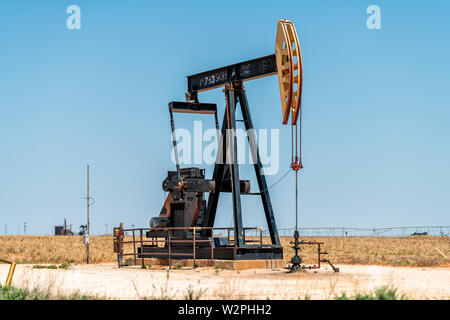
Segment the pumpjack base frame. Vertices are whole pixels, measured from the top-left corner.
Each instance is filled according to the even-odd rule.
[[[194,269],[198,267],[210,267],[228,270],[237,270],[260,269],[283,269],[286,265],[286,261],[282,259],[269,259],[247,260],[234,260],[212,259],[172,259],[170,260],[166,258],[146,258],[143,265],[145,265],[147,269],[159,270],[176,266],[177,269],[181,266],[185,268]],[[125,264],[128,266],[142,266],[142,260],[137,258],[136,262],[133,258],[128,258]]]
[[[258,260],[283,259],[283,248],[274,246],[255,246],[237,247],[232,246],[228,247],[224,247],[216,248],[212,251],[210,247],[196,248],[195,253],[195,259],[210,259],[233,260]],[[169,252],[167,247],[156,247],[149,245],[144,245],[142,250],[140,246],[138,249],[138,258],[169,258]],[[194,253],[192,247],[171,247],[170,259],[180,259],[193,258]]]

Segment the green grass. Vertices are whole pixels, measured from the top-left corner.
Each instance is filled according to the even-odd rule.
[[[66,270],[70,268],[71,264],[68,262],[64,263],[63,263],[57,267],[61,269],[66,269]]]
[[[0,300],[101,300],[106,299],[101,297],[81,293],[78,291],[76,291],[67,295],[51,295],[50,293],[46,292],[36,289],[30,290],[25,288],[21,288],[5,286],[0,286]]]
[[[58,266],[54,265],[34,265],[33,268],[36,269],[65,269],[65,270],[69,269],[71,265],[70,262],[65,262]]]
[[[33,268],[36,269],[57,269],[59,268],[55,265],[47,265],[49,266],[43,265],[34,265]]]
[[[28,289],[24,289],[12,287],[0,286],[0,300],[44,300],[48,297],[44,295],[43,295],[36,291],[29,291]]]
[[[352,297],[348,297],[344,292],[340,296],[336,295],[334,300],[407,300],[407,298],[404,294],[400,295],[397,293],[397,289],[392,287],[384,286],[376,289],[373,293],[367,294],[358,293]]]

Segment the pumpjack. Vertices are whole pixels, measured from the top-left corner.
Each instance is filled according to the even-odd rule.
[[[291,168],[296,174],[295,215],[296,219],[293,246],[295,253],[288,268],[293,272],[303,269],[318,269],[321,262],[328,262],[334,270],[339,271],[327,260],[322,258],[321,243],[313,241],[300,241],[298,229],[298,173],[303,167],[301,155],[301,101],[303,78],[302,62],[299,39],[293,23],[288,20],[278,20],[275,54],[187,76],[187,86],[186,101],[173,101],[169,103],[169,110],[176,167],[176,171],[169,171],[162,184],[163,190],[168,193],[159,216],[151,218],[149,231],[145,235],[152,240],[152,244],[142,244],[138,250],[140,258],[180,258],[186,257],[243,260],[266,259],[283,259],[283,252],[267,185],[255,136],[247,133],[253,133],[254,126],[244,85],[246,81],[274,75],[278,75],[282,112],[282,123],[287,124],[291,118],[292,145]],[[211,179],[205,178],[205,170],[197,167],[180,168],[176,139],[174,116],[177,112],[200,115],[213,115],[219,139],[216,161]],[[246,238],[246,230],[253,228],[243,227],[241,200],[241,195],[255,195],[260,197],[262,203],[270,237],[270,243],[264,244],[261,237],[260,242]],[[259,192],[250,193],[250,180],[240,180],[235,130],[237,121],[244,123],[252,155]],[[225,192],[232,194],[233,228],[218,228],[214,227],[220,195]],[[223,87],[226,101],[226,106],[220,129],[216,104],[199,102],[199,92]],[[299,255],[300,245],[318,245],[318,265],[310,266],[301,266],[302,260]],[[218,229],[227,231],[228,237],[214,235]],[[243,119],[236,120],[236,112],[239,104]],[[163,238],[164,247],[158,244],[157,238]]]
[[[252,152],[255,174],[260,192],[250,193],[250,180],[240,180],[235,131],[237,121],[235,114],[239,104],[242,114],[245,127],[248,133],[254,126],[244,85],[246,81],[278,74],[282,111],[282,122],[287,125],[290,115],[292,126],[296,128],[300,112],[302,85],[302,64],[299,40],[293,23],[287,20],[279,20],[274,54],[255,59],[192,75],[187,77],[187,86],[186,101],[173,101],[168,104],[176,164],[176,171],[169,171],[162,184],[162,188],[168,194],[158,217],[151,218],[150,225],[151,229],[146,233],[147,238],[170,237],[171,253],[167,249],[168,243],[163,247],[156,245],[143,245],[139,253],[145,257],[164,257],[166,253],[175,258],[178,252],[182,256],[194,252],[195,258],[211,258],[211,246],[214,246],[214,259],[282,259],[283,254],[274,214],[255,136],[248,135],[248,142],[253,147]],[[220,134],[216,161],[211,179],[205,178],[205,170],[200,168],[180,168],[175,132],[174,113],[184,113],[214,116],[216,129]],[[270,237],[270,244],[257,243],[253,240],[246,239],[246,229],[242,221],[241,195],[258,195],[262,203]],[[215,237],[214,226],[220,194],[224,192],[232,194],[232,202],[234,227],[231,231],[234,237]],[[199,102],[199,93],[223,86],[226,102],[226,106],[220,130],[216,104]],[[297,157],[291,166],[297,170],[301,168],[301,160]],[[195,238],[199,246],[195,248],[184,240]]]
[[[176,167],[176,171],[168,171],[161,188],[168,193],[159,215],[150,219],[150,228],[124,229],[123,224],[118,228],[114,228],[114,247],[120,268],[123,255],[133,255],[136,264],[137,257],[141,259],[144,268],[144,258],[163,258],[174,259],[188,258],[199,259],[230,259],[234,260],[283,259],[283,253],[267,184],[254,132],[254,126],[243,82],[273,75],[278,75],[283,125],[291,124],[292,151],[290,168],[295,172],[295,224],[294,241],[290,242],[295,252],[287,269],[294,272],[306,269],[319,269],[322,262],[329,264],[335,272],[340,271],[328,260],[321,257],[329,253],[321,250],[322,242],[299,240],[300,236],[298,228],[298,186],[299,172],[303,167],[301,152],[301,103],[303,79],[303,71],[300,45],[294,24],[288,20],[278,20],[277,34],[274,54],[195,74],[187,77],[186,101],[173,101],[169,103],[169,112]],[[211,179],[206,178],[204,169],[194,167],[181,169],[178,155],[174,116],[177,112],[199,115],[213,115],[219,139],[216,161]],[[243,227],[241,200],[242,195],[255,195],[260,197],[263,207],[271,243],[264,243],[261,228],[259,241],[248,237],[246,231],[257,228]],[[244,123],[253,160],[259,192],[250,192],[250,181],[240,179],[237,155],[236,121]],[[232,194],[233,228],[216,228],[215,222],[220,195],[225,192]],[[219,127],[217,104],[199,102],[199,92],[223,87],[226,103],[222,122]],[[305,266],[299,254],[300,248],[305,245],[317,245],[317,265]],[[124,243],[133,243],[133,253],[124,254]],[[132,232],[133,241],[124,242],[125,232]],[[136,248],[135,231],[140,231],[140,247]],[[236,110],[239,104],[243,119],[236,119]],[[148,230],[144,235],[150,239],[143,240],[143,230]],[[225,231],[228,236],[214,232]]]

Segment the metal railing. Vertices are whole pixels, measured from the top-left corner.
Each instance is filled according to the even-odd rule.
[[[230,247],[232,247],[236,250],[233,227],[224,227],[220,228],[210,227],[178,227],[156,228],[139,228],[125,229],[121,228],[115,228],[114,237],[114,251],[117,252],[118,265],[121,266],[123,257],[132,256],[135,266],[140,258],[142,268],[145,268],[145,258],[144,245],[150,243],[152,247],[159,247],[160,243],[164,244],[163,248],[167,247],[167,251],[161,252],[150,252],[154,256],[168,256],[169,263],[169,269],[171,266],[171,261],[173,256],[183,256],[192,258],[194,269],[196,265],[197,249],[199,244],[206,243],[210,243],[211,252],[210,257],[213,261],[215,255],[214,232],[221,231],[225,232]],[[244,244],[255,244],[263,247],[263,231],[261,227],[248,227],[243,228],[244,238]],[[174,252],[174,243],[186,243],[192,245],[192,253],[180,252]],[[182,239],[178,238],[173,235],[174,231],[192,232],[192,238],[187,237]],[[197,239],[197,231],[202,231],[208,229],[212,235],[206,239]],[[130,253],[124,252],[124,245],[131,244],[134,252]],[[161,232],[158,234],[144,238],[144,231]],[[249,236],[246,232],[254,229],[258,233],[254,236]],[[131,236],[132,240],[125,241],[124,236]],[[140,243],[140,253],[137,247],[136,243]],[[224,236],[223,232],[217,236]],[[138,240],[136,234],[138,232]]]

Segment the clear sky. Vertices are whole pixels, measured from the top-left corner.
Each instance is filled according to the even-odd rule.
[[[147,226],[150,218],[158,214],[163,202],[162,180],[174,166],[170,160],[171,142],[167,102],[184,99],[187,75],[274,53],[277,19],[284,18],[294,22],[300,38],[304,68],[303,105],[303,169],[301,173],[300,225],[304,227],[370,227],[450,224],[450,40],[450,2],[446,1],[219,1],[178,2],[174,1],[35,1],[1,0],[0,5],[0,235],[8,224],[8,234],[23,232],[23,223],[27,221],[29,234],[48,234],[65,218],[76,228],[85,221],[85,165],[91,164],[92,224],[94,234],[102,233],[123,221],[126,225]],[[270,186],[286,172],[290,163],[290,127],[281,125],[281,111],[277,77],[273,76],[245,83],[255,127],[280,129],[280,172],[267,178]],[[278,228],[292,227],[294,223],[294,178],[292,174],[270,190]],[[255,197],[243,197],[243,217],[245,225],[266,227],[261,206]],[[216,226],[231,225],[231,196],[221,198]],[[81,30],[68,30],[66,8],[73,3],[81,7]],[[368,30],[366,9],[373,3],[381,8],[381,30]],[[224,109],[224,94],[219,89],[200,95],[200,101],[218,103],[221,119]],[[177,117],[177,127],[187,126],[197,117]],[[246,166],[240,176],[256,182]],[[204,118],[204,128],[213,126],[212,119]],[[205,166],[210,176],[212,166]]]

